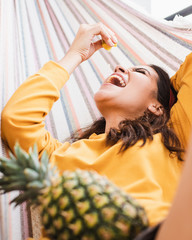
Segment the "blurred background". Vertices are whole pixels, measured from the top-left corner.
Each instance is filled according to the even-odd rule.
[[[192,21],[192,1],[190,0],[183,0],[179,1],[173,0],[160,0],[162,1],[156,0],[129,0],[132,4],[137,5],[140,9],[140,10],[145,12],[151,15],[155,18],[162,19],[166,18],[168,20],[172,20],[175,14],[183,16],[187,19],[191,19]],[[126,2],[127,2],[127,0],[123,0]]]

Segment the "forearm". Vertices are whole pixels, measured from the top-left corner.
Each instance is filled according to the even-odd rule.
[[[192,136],[191,138],[188,150],[186,155],[185,164],[176,196],[169,214],[166,220],[162,225],[162,226],[159,231],[159,233],[156,239],[159,240],[168,240],[172,239],[177,240],[191,240],[192,238],[192,230],[191,226],[192,220],[192,210],[191,206],[192,200]]]
[[[112,46],[117,42],[113,32],[101,23],[91,25],[85,24],[81,25],[77,34],[67,54],[56,64],[50,68],[50,66],[46,65],[35,75],[31,77],[20,86],[11,98],[4,110],[2,114],[2,136],[8,143],[9,147],[13,150],[13,147],[16,141],[19,141],[22,146],[27,151],[29,146],[30,146],[37,142],[40,151],[49,146],[53,146],[56,141],[50,135],[44,128],[44,119],[51,109],[53,104],[59,97],[59,90],[65,83],[69,76],[80,63],[88,59],[98,50],[102,47],[102,41],[100,40],[93,43],[93,38],[97,35],[101,35],[102,39],[108,44]]]
[[[68,79],[69,77],[68,73],[60,66],[53,62],[49,62],[36,74],[28,78],[16,91],[8,102],[4,109],[2,113],[2,137],[8,144],[12,151],[16,141],[18,141],[25,150],[26,150],[36,142],[38,143],[38,147],[40,151],[44,148],[49,144],[53,144],[53,140],[48,132],[45,130],[44,125],[45,116],[49,113],[54,103],[59,97],[59,91],[60,89]]]
[[[70,75],[80,63],[81,63],[82,59],[80,55],[72,52],[70,51],[59,61],[58,62],[59,66],[60,65],[65,69],[66,69],[69,74]]]

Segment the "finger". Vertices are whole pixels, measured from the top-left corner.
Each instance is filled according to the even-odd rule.
[[[109,51],[113,48],[111,47],[110,46],[106,44],[104,40],[102,40],[102,46],[105,50]],[[116,44],[115,43],[113,47],[116,47],[118,45]]]
[[[103,47],[102,44],[103,41],[101,40],[97,40],[99,41],[94,42],[93,45],[95,49],[95,51],[96,51],[102,48]]]
[[[93,35],[101,35],[102,39],[106,42],[106,44],[112,47],[117,42],[116,39],[115,37],[114,39],[115,34],[108,28],[103,24],[101,23],[96,23],[98,24],[94,24],[89,27],[91,27],[91,31]]]
[[[114,32],[109,28],[106,26],[105,25],[106,30],[107,30],[111,37],[111,40],[116,44],[118,41],[116,37]]]

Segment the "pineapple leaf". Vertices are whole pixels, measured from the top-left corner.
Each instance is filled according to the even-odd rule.
[[[2,162],[2,165],[4,169],[4,171],[2,171],[4,175],[11,175],[17,173],[21,171],[20,167],[18,165],[11,162]]]
[[[40,166],[39,160],[37,159],[36,158],[33,154],[34,153],[30,153],[29,158],[29,166],[30,168],[35,170],[38,171]]]
[[[26,190],[26,185],[25,181],[16,181],[18,182],[11,183],[7,185],[4,186],[0,186],[0,190],[3,190],[4,192],[4,193],[16,190]]]
[[[10,175],[11,174],[12,174],[13,171],[18,170],[18,167],[16,162],[12,161],[12,159],[9,159],[5,157],[1,156],[0,159],[0,172],[2,172],[4,174],[9,174],[7,173],[11,171]]]
[[[25,181],[26,177],[25,179],[25,176],[20,174],[21,175],[8,176],[10,177],[4,176],[4,177],[0,179],[0,185],[6,183],[4,184],[8,184],[16,181],[21,181],[19,180]]]
[[[2,174],[5,170],[1,162],[0,163],[0,172],[2,172]]]
[[[27,184],[27,188],[30,189],[30,188],[34,189],[38,189],[36,190],[41,189],[45,187],[43,183],[39,181],[35,180],[35,181],[30,182]]]
[[[10,162],[10,159],[3,156],[0,157],[1,162]],[[11,158],[11,160],[12,160],[12,159]]]
[[[31,147],[29,150],[29,167],[37,171],[39,170],[40,166],[38,155],[37,145],[35,143],[33,150]]]
[[[58,178],[59,176],[59,172],[57,167],[55,166],[51,166],[51,164],[49,164],[48,167],[48,179],[54,178]]]
[[[15,157],[12,153],[13,152],[9,151],[9,156],[12,161],[16,162],[17,161]]]
[[[17,142],[14,148],[17,161],[20,166],[24,168],[27,167],[28,158],[28,154],[20,147],[18,143]]]
[[[31,202],[28,203],[32,203],[34,201],[31,199],[36,199],[37,201],[37,191],[33,191],[29,190],[24,192],[19,194],[19,196],[15,197],[12,201],[11,199],[11,203],[15,203],[15,207],[23,203],[24,202],[29,200],[30,198]]]
[[[37,145],[33,145],[35,146],[29,150],[29,154],[22,149],[17,142],[14,149],[15,151],[15,156],[11,153],[9,153],[9,158],[4,157],[0,157],[0,173],[2,173],[0,177],[0,189],[1,193],[5,193],[16,190],[24,191],[19,196],[11,201],[16,203],[16,205],[20,204],[27,200],[32,201],[32,197],[34,197],[34,201],[38,202],[37,197],[41,194],[40,191],[44,188],[51,185],[53,176],[57,176],[55,168],[53,168],[49,162],[48,154],[44,151],[39,162],[38,154]]]
[[[38,179],[39,178],[39,174],[35,171],[34,170],[29,168],[25,168],[24,170],[24,174],[27,180],[29,181],[33,181]]]
[[[46,174],[46,170],[44,165],[41,164],[40,168],[39,169],[39,175],[40,179],[44,179]]]
[[[41,162],[47,169],[48,165],[49,160],[48,155],[46,151],[44,151],[41,158]]]
[[[38,158],[38,150],[36,142],[33,147],[33,150],[34,158],[35,156],[37,160]]]

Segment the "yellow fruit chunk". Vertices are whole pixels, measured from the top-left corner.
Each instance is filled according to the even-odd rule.
[[[108,51],[110,51],[112,47],[110,47],[110,46],[106,44],[104,40],[102,40],[102,47]],[[116,44],[115,43],[113,47],[116,47],[118,45]]]

